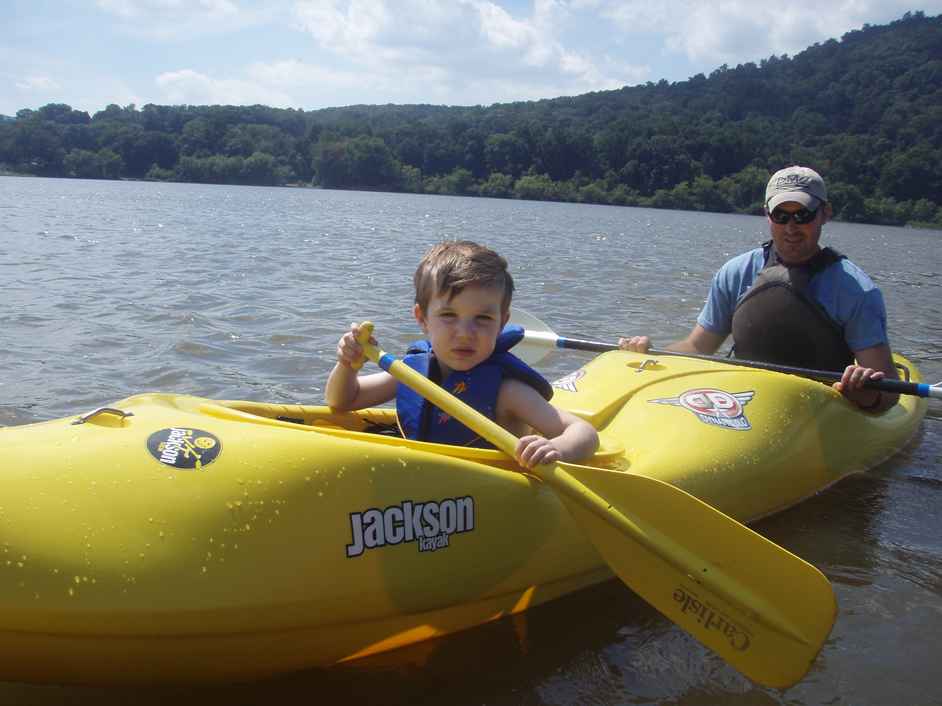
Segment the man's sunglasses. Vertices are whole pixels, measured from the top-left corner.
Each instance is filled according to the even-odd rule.
[[[811,210],[801,208],[794,212],[790,213],[780,208],[777,208],[769,213],[769,218],[775,223],[781,225],[787,224],[790,220],[794,220],[795,223],[801,225],[809,223],[815,219],[819,209]]]

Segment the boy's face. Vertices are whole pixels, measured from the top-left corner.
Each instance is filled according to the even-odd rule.
[[[509,312],[502,311],[503,291],[497,288],[473,286],[464,287],[460,293],[449,300],[447,293],[433,295],[425,312],[416,304],[414,311],[415,318],[430,341],[444,378],[452,371],[466,371],[481,363],[492,354],[498,336],[509,317]]]

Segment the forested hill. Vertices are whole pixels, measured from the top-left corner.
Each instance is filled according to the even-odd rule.
[[[129,178],[236,184],[312,184],[326,187],[495,196],[732,212],[759,212],[769,172],[794,162],[814,167],[827,178],[838,218],[873,223],[942,223],[942,17],[912,13],[888,25],[867,26],[799,53],[717,70],[677,83],[662,82],[572,97],[480,107],[402,106],[357,106],[310,111],[252,106],[110,106],[92,116],[60,103],[18,112],[15,121],[0,121],[0,170],[50,176]]]

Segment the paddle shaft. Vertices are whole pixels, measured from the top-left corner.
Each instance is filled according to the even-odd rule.
[[[512,458],[516,458],[517,438],[498,424],[474,409],[393,356],[369,343],[361,341],[366,357],[404,384],[411,388],[439,408],[443,409]],[[639,528],[604,499],[576,480],[558,464],[536,466],[532,472],[544,481],[578,501],[604,519],[614,523],[625,533],[652,550],[658,549],[650,545],[650,539]],[[683,556],[684,552],[678,550],[678,556],[671,557],[671,563],[680,571],[690,571],[691,558]],[[729,600],[736,601],[735,597],[729,596]]]
[[[622,532],[647,550],[658,555],[684,577],[702,572],[702,559],[692,555],[687,549],[668,538],[645,531],[612,504],[567,472],[564,463],[537,465],[530,471],[549,485]],[[395,357],[372,344],[368,339],[372,331],[371,324],[365,322],[361,327],[360,342],[368,359],[435,405],[457,419],[511,457],[515,459],[518,439],[505,429]],[[714,568],[714,583],[711,588],[729,605],[735,606],[741,611],[753,614],[754,618],[799,642],[807,644],[806,638],[792,629],[760,596],[755,595],[732,577],[724,577],[720,569]],[[677,495],[687,495],[683,491],[663,484]],[[728,520],[746,532],[752,532],[732,520]],[[690,502],[702,503],[691,496]],[[658,482],[651,479],[642,479],[649,482]]]
[[[843,374],[839,372],[818,370],[716,356],[650,348],[647,353],[664,356],[678,356],[727,364],[790,374],[821,380],[840,381]],[[923,383],[915,383],[896,380],[881,379],[865,381],[864,387],[892,393],[937,398],[942,399],[942,389]],[[526,334],[527,340],[554,340],[552,344],[559,348],[600,352],[618,350],[619,346],[615,344],[555,336],[539,332],[533,337],[528,330]]]

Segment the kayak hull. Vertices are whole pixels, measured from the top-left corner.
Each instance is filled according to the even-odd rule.
[[[618,354],[601,356],[575,374],[574,390],[558,389],[553,402],[591,421],[603,436],[625,443],[622,469],[670,482],[740,521],[753,521],[794,505],[852,473],[866,471],[895,454],[915,434],[927,409],[926,399],[902,395],[898,404],[880,416],[861,412],[828,385],[802,377],[708,361],[671,357],[659,359]],[[902,373],[918,383],[920,375],[904,357],[895,356]],[[605,383],[627,376],[632,380],[626,388]]]
[[[0,481],[0,677],[11,680],[111,683],[238,681],[359,658],[447,634],[517,612],[611,577],[607,566],[550,489],[496,451],[455,448],[404,440],[387,434],[395,419],[391,409],[337,415],[322,407],[215,401],[181,395],[143,394],[121,400],[93,414],[0,430],[0,452],[8,465]],[[591,465],[669,481],[744,522],[791,506],[852,472],[866,470],[896,452],[916,430],[927,405],[911,397],[882,416],[861,414],[828,387],[800,378],[681,358],[657,361],[628,352],[605,354],[557,383],[556,403],[596,425],[603,443]]]

